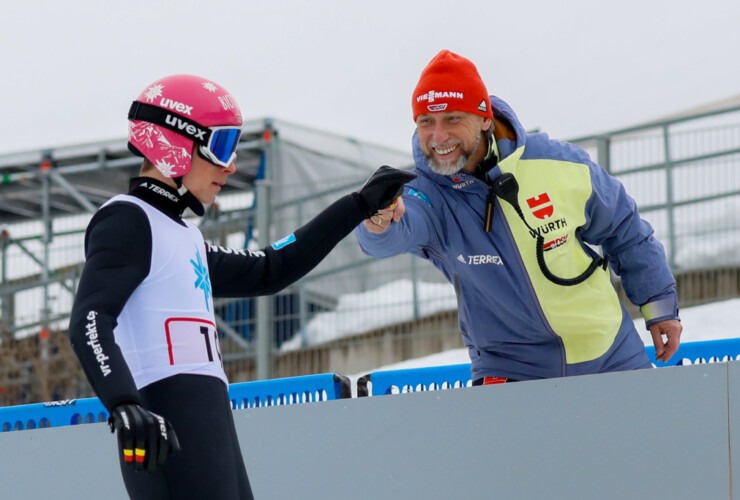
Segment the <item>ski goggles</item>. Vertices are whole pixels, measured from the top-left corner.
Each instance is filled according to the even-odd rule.
[[[241,134],[241,126],[218,126],[208,127],[201,125],[189,118],[174,112],[150,104],[134,101],[129,111],[128,120],[140,120],[159,125],[191,139],[199,145],[199,151],[205,159],[219,166],[228,168],[235,159],[237,149]]]
[[[206,159],[215,164],[222,167],[227,168],[233,163],[237,156],[236,151],[240,140],[241,132],[241,127],[229,126],[221,127],[208,127],[210,132],[207,143],[199,145],[199,151]]]

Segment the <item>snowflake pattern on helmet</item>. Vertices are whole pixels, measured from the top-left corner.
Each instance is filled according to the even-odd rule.
[[[161,134],[152,124],[145,122],[140,122],[136,123],[130,120],[129,125],[129,135],[136,139],[137,141],[141,141],[146,148],[152,148],[154,145],[154,141],[158,139],[156,136]]]
[[[160,157],[160,161],[165,165],[170,161],[174,163],[171,167],[171,169],[181,167],[184,162],[190,164],[191,155],[187,150],[181,147],[174,146],[169,142],[165,136],[160,133],[156,140],[159,142],[159,149],[165,154]],[[168,177],[172,176],[163,171],[161,172]]]
[[[130,135],[136,140],[140,147],[150,150],[157,148],[161,154],[157,154],[158,158],[154,163],[156,168],[166,177],[170,178],[177,175],[182,169],[184,165],[189,165],[192,157],[189,151],[184,148],[172,145],[159,128],[147,122],[129,122]]]
[[[169,178],[173,177],[175,165],[169,163],[163,160],[158,160],[155,166],[165,177]]]
[[[148,102],[151,102],[158,97],[162,96],[162,91],[165,85],[160,84],[156,84],[149,88],[144,94]]]
[[[204,88],[205,89],[211,92],[214,92],[218,89],[217,88],[213,83],[209,82],[205,82],[202,84]]]

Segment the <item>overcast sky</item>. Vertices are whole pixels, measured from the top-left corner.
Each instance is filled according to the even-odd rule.
[[[539,128],[557,138],[566,139],[635,124],[695,106],[740,94],[740,64],[736,63],[740,40],[740,2],[732,0],[687,1],[623,0],[450,1],[358,0],[255,1],[249,0],[179,1],[131,0],[120,2],[86,0],[43,1],[0,0],[1,15],[2,107],[0,153],[125,137],[128,105],[151,82],[170,73],[192,73],[210,78],[228,88],[239,100],[245,120],[269,116],[409,151],[412,124],[410,97],[422,69],[439,50],[449,49],[474,61],[490,92],[509,102],[527,129]]]

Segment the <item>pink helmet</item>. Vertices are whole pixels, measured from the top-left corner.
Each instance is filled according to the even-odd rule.
[[[192,75],[181,74],[166,77],[153,82],[133,103],[129,112],[129,148],[133,153],[146,158],[167,178],[176,178],[185,175],[191,167],[194,142],[198,144],[200,155],[215,164],[227,167],[234,161],[241,132],[242,118],[240,109],[236,100],[226,89],[207,79]]]

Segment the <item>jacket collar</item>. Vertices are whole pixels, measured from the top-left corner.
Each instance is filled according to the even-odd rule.
[[[171,218],[179,221],[182,217],[183,212],[188,205],[183,196],[178,193],[177,189],[170,186],[165,183],[150,177],[135,177],[130,180],[129,189],[129,195],[134,196],[145,201],[159,210]]]

